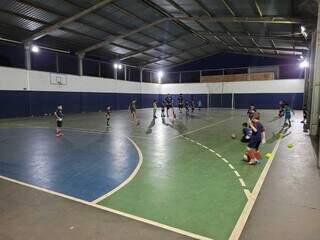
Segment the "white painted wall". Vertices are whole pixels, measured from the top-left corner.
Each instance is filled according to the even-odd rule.
[[[161,92],[161,85],[159,84],[134,82],[119,80],[102,78],[85,76],[80,77],[75,75],[58,74],[38,71],[29,71],[22,69],[0,67],[0,90],[19,90],[42,91],[52,91],[75,92],[107,92],[130,93],[134,93],[157,94]],[[53,78],[60,75],[62,79],[66,79],[67,85],[55,85],[51,84]]]
[[[212,93],[210,94],[219,93],[304,93],[304,79],[288,79],[290,80],[254,81],[228,82],[222,83],[200,83],[178,84],[163,84],[162,86],[161,93],[164,94],[170,93],[171,94],[180,94],[178,93],[187,94],[205,94]]]
[[[0,67],[0,90],[19,90],[42,91],[86,92],[107,92],[130,93],[159,94],[180,94],[178,93],[186,94],[231,93],[304,93],[304,79],[299,79],[264,81],[249,81],[220,83],[199,83],[177,84],[162,84],[133,82],[95,77],[69,75],[61,74],[62,77],[66,79],[68,85],[54,85],[50,84],[51,77],[58,74],[36,71],[29,71],[22,69]]]

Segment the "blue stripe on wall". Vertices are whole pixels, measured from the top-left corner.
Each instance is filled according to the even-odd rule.
[[[301,110],[303,105],[303,93],[257,93],[255,94],[252,93],[248,94],[235,94],[234,99],[235,97],[235,108],[248,108],[249,105],[253,104],[259,109],[275,109],[279,107],[279,103],[282,99],[283,100],[289,103],[289,104],[292,108]]]
[[[24,91],[0,91],[0,118],[13,117],[21,117],[34,115],[36,116],[54,112],[55,109],[58,104],[63,104],[66,113],[95,112],[100,110],[104,111],[107,105],[111,105],[113,110],[118,110],[127,109],[130,102],[134,97],[137,101],[138,108],[150,108],[154,99],[159,101],[159,106],[166,95],[156,94],[140,94],[118,93],[92,93],[70,92],[46,92]],[[303,93],[262,93],[260,94],[235,94],[235,108],[246,108],[253,102],[259,109],[273,109],[278,108],[278,104],[280,100],[286,100],[295,109],[302,109],[303,99]],[[232,94],[210,94],[210,107],[216,107],[231,108],[232,104]],[[183,94],[184,100],[189,100],[193,97],[197,105],[198,100],[201,100],[203,107],[207,107],[207,94]],[[173,94],[174,104],[177,105],[178,94]]]

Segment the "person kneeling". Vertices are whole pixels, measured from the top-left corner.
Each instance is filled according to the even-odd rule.
[[[243,127],[243,131],[242,129],[243,135],[241,139],[241,142],[249,142],[252,135],[252,131],[251,128],[249,128],[247,123],[243,123],[242,125]]]

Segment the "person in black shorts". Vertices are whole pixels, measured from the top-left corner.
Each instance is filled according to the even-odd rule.
[[[166,107],[166,113],[168,118],[169,116],[169,111],[171,107],[173,109],[173,101],[171,96],[170,95],[169,93],[165,99]],[[172,109],[173,113],[174,113],[174,109],[173,111]]]
[[[195,103],[194,98],[195,97],[191,96],[191,112],[193,113],[195,109]]]
[[[189,109],[190,105],[189,107],[189,102],[186,98],[185,103],[186,115],[190,114],[189,113]]]
[[[107,119],[107,127],[110,127],[111,113],[111,106],[108,105],[106,109],[105,115]]]
[[[166,106],[165,100],[163,100],[161,106],[161,117],[164,118],[165,116],[165,104]]]
[[[129,109],[128,109],[131,115],[131,117],[135,124],[138,125],[140,124],[137,118],[136,107],[136,99],[133,99],[129,104]]]
[[[63,107],[62,105],[58,105],[56,111],[55,110],[54,114],[56,118],[56,123],[57,127],[56,128],[56,136],[59,137],[63,136],[62,129],[61,131],[63,119],[64,118]]]
[[[178,104],[179,112],[182,113],[183,105],[183,96],[181,93],[178,98]]]

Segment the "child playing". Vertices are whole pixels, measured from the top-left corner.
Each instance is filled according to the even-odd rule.
[[[110,127],[111,111],[111,107],[108,105],[106,109],[106,111],[105,115],[107,119],[107,127]]]
[[[165,116],[165,102],[163,99],[161,107],[161,117],[164,118]]]
[[[255,112],[256,114],[256,109],[254,105],[251,104],[247,112],[247,114],[249,121],[251,120],[254,114]]]
[[[247,123],[244,123],[242,124],[243,128],[243,136],[241,140],[241,142],[249,142],[252,134],[252,130],[249,128]]]
[[[265,131],[264,127],[260,122],[260,114],[256,112],[252,115],[252,119],[250,122],[250,127],[252,130],[252,135],[249,141],[248,145],[247,150],[244,156],[244,160],[247,161],[249,165],[253,165],[257,163],[259,163],[260,156],[259,147],[261,143],[265,144]]]
[[[305,103],[302,110],[303,110],[303,121],[302,119],[301,123],[306,123],[307,119],[308,112],[307,107],[307,106]]]
[[[132,99],[132,100],[129,105],[129,108],[128,109],[131,115],[132,120],[133,120],[136,125],[139,125],[139,122],[137,118],[136,109],[136,99]]]
[[[189,101],[187,100],[185,100],[185,105],[186,113],[188,116],[189,112]]]
[[[286,103],[283,109],[284,115],[285,116],[284,127],[288,124],[289,128],[291,127],[291,111],[294,114],[293,110],[290,108],[288,103]]]
[[[198,110],[200,111],[202,107],[202,103],[201,100],[198,100]]]
[[[58,105],[56,111],[55,110],[54,114],[56,118],[56,122],[57,126],[56,131],[56,136],[59,137],[63,136],[63,134],[61,130],[62,126],[63,117],[64,117],[63,109],[62,105]]]
[[[191,112],[193,113],[195,109],[195,102],[193,96],[191,98]]]
[[[181,93],[178,98],[178,104],[179,112],[182,113],[183,105],[183,96]]]
[[[279,104],[279,108],[278,117],[281,118],[283,117],[284,113],[284,108],[286,104],[285,101],[280,101]]]
[[[157,100],[154,99],[153,102],[153,118],[157,118],[156,114],[157,110]]]

